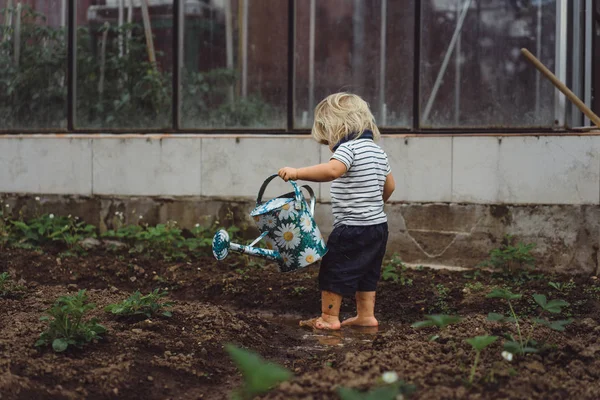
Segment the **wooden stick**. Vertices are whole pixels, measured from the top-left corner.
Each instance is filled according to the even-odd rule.
[[[151,23],[148,6],[147,0],[142,0],[141,3],[142,14],[146,40],[147,48],[148,55],[150,63],[156,68],[156,61],[155,52],[152,33]]]
[[[552,82],[554,86],[560,90],[565,96],[579,108],[581,112],[585,114],[597,127],[600,127],[600,118],[588,107],[562,82],[540,61],[530,52],[526,49],[522,47],[521,51],[524,56],[543,74]]]

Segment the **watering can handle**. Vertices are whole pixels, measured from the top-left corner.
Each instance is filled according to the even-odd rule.
[[[310,186],[308,185],[303,185],[302,188],[306,189],[310,196],[310,204],[309,209],[311,216],[315,217],[314,216],[314,215],[316,200],[314,192]]]
[[[258,193],[256,203],[257,206],[261,204],[263,195],[266,188],[271,181],[279,175],[275,174],[268,177],[263,183]],[[303,200],[303,196],[300,189],[294,181],[290,180],[289,182],[293,185],[296,201],[297,206],[301,205]],[[316,201],[313,190],[307,185],[301,186],[306,189],[311,197],[310,207],[310,211],[311,215],[314,215],[314,210]]]

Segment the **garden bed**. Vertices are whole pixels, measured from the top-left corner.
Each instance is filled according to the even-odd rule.
[[[223,347],[227,342],[249,349],[289,369],[295,376],[262,397],[270,399],[335,399],[338,386],[367,390],[378,386],[381,375],[387,371],[396,371],[401,379],[417,386],[413,398],[542,399],[565,398],[600,399],[600,328],[597,323],[600,307],[600,285],[594,278],[534,275],[499,278],[485,272],[475,277],[468,273],[426,269],[408,270],[399,267],[380,284],[376,311],[382,325],[378,332],[352,329],[329,333],[298,329],[297,320],[315,315],[320,305],[316,282],[317,266],[285,275],[277,272],[276,266],[234,256],[219,264],[210,257],[189,258],[183,261],[167,261],[121,251],[95,250],[81,257],[66,256],[51,248],[40,250],[6,248],[0,255],[0,272],[8,272],[23,289],[0,298],[0,399],[99,399],[110,398],[131,399],[224,399],[243,381]],[[512,304],[519,315],[536,315],[539,310],[531,295],[538,293],[570,302],[554,319],[574,319],[562,333],[538,326],[534,336],[540,343],[539,353],[516,357],[510,362],[502,358],[502,337],[483,351],[472,384],[467,383],[475,354],[464,339],[479,335],[517,334],[513,324],[487,321],[489,312],[506,313],[506,301],[485,297],[495,287],[505,287],[524,296]],[[55,354],[50,347],[36,348],[34,344],[47,324],[39,319],[58,297],[74,293],[86,288],[90,301],[98,306],[90,312],[108,329],[101,339],[82,348]],[[168,290],[172,316],[132,320],[115,317],[103,310],[106,305],[124,300],[136,289],[146,293],[156,288]],[[428,314],[450,314],[463,316],[463,320],[440,333],[436,328],[416,329],[410,326]],[[341,317],[351,316],[353,305],[351,299],[344,300]],[[524,321],[520,329],[528,332],[530,325]],[[428,341],[433,333],[441,337],[435,341]]]

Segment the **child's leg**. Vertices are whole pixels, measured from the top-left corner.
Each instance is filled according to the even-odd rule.
[[[334,330],[339,330],[341,326],[339,318],[339,314],[342,298],[339,294],[323,290],[322,293],[322,316],[308,320],[300,321],[300,326],[308,326],[319,329]]]
[[[356,294],[357,312],[357,316],[348,319],[342,322],[341,326],[361,326],[374,327],[378,326],[378,322],[374,315],[374,311],[376,292],[374,291],[364,292],[358,291]]]

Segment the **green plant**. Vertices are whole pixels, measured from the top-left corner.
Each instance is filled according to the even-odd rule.
[[[426,320],[416,322],[411,325],[414,328],[419,329],[429,327],[438,327],[441,333],[446,327],[452,324],[456,324],[462,321],[462,318],[459,316],[454,316],[442,314],[436,315],[425,315]],[[430,341],[435,341],[441,336],[437,335],[434,335],[430,337]]]
[[[394,254],[387,264],[384,265],[382,269],[382,279],[385,281],[392,281],[396,284],[399,280],[402,286],[412,286],[413,280],[405,276],[405,273],[408,269],[404,263],[401,260],[397,254]]]
[[[437,312],[443,314],[451,314],[452,312],[451,308],[448,302],[450,291],[451,290],[442,284],[438,284],[434,286],[434,290],[436,294],[433,306],[429,308],[429,312]]]
[[[23,287],[15,283],[8,272],[4,272],[0,274],[0,297],[7,297],[16,295],[24,289]]]
[[[471,370],[469,378],[469,383],[472,384],[480,357],[481,351],[496,341],[499,338],[496,336],[489,336],[477,336],[472,338],[466,339],[466,342],[470,344],[473,348],[475,350],[476,354]]]
[[[480,266],[485,267],[489,267],[505,276],[512,276],[516,273],[525,272],[534,265],[535,259],[531,252],[535,246],[533,243],[527,244],[520,242],[514,244],[514,237],[510,235],[506,235],[499,248],[491,250],[489,255],[489,259],[481,263]]]
[[[571,279],[567,282],[548,282],[548,285],[553,288],[562,293],[566,293],[567,294],[571,292],[572,290],[576,288],[576,285],[573,279]]]
[[[298,296],[302,295],[307,289],[306,287],[302,286],[297,286],[293,288],[293,293]]]
[[[506,300],[509,306],[510,312],[510,316],[506,316],[498,313],[488,313],[488,321],[515,323],[518,335],[518,342],[512,335],[508,335],[508,340],[504,344],[504,349],[509,352],[515,354],[521,354],[537,352],[537,343],[533,338],[533,334],[537,325],[542,325],[557,331],[564,331],[566,325],[572,322],[572,320],[565,320],[551,321],[541,317],[547,312],[555,314],[560,313],[569,303],[563,300],[555,300],[547,301],[546,296],[539,294],[533,294],[534,301],[540,306],[541,311],[536,318],[531,319],[531,327],[527,336],[522,335],[520,320],[515,311],[511,301],[522,299],[522,294],[515,294],[506,289],[502,289],[496,288],[485,297],[490,298],[498,298]]]
[[[46,346],[51,344],[54,351],[59,352],[63,352],[70,346],[81,348],[88,343],[102,338],[100,335],[106,332],[106,328],[98,323],[95,318],[88,320],[85,319],[87,313],[91,310],[95,308],[95,305],[87,302],[87,295],[85,290],[80,290],[76,295],[59,297],[52,307],[47,312],[48,316],[42,316],[39,320],[48,322],[48,328],[41,335],[35,346]]]
[[[470,291],[475,293],[483,291],[485,288],[485,286],[480,282],[470,283],[472,282],[466,282],[464,288],[468,291]]]
[[[8,244],[11,237],[11,229],[12,225],[10,222],[10,206],[7,202],[6,206],[0,198],[0,251],[4,249],[4,247]]]
[[[165,260],[178,260],[187,259],[190,253],[200,252],[202,254],[209,252],[212,245],[212,239],[215,232],[220,229],[215,221],[209,228],[198,224],[188,232],[184,232],[178,225],[176,221],[169,221],[165,224],[159,224],[155,226],[145,225],[123,224],[119,214],[114,222],[115,228],[104,233],[103,237],[116,239],[127,242],[130,246],[130,253],[162,256]],[[236,227],[232,226],[226,229],[231,238],[240,229]]]
[[[228,353],[242,374],[244,385],[237,391],[233,394],[233,398],[242,400],[251,399],[259,395],[267,392],[274,386],[280,383],[288,380],[292,377],[292,373],[286,369],[274,363],[266,361],[256,353],[242,349],[228,343],[225,347]]]
[[[412,384],[408,384],[403,381],[399,380],[395,372],[388,372],[383,374],[382,378],[380,379],[382,386],[373,389],[367,392],[361,392],[351,388],[339,387],[336,391],[341,400],[390,400],[403,399],[408,397],[416,391],[416,387]]]
[[[57,216],[53,214],[44,214],[26,221],[12,220],[11,224],[16,228],[17,232],[13,236],[13,244],[18,247],[33,248],[37,248],[55,242],[65,244],[71,251],[80,249],[79,242],[85,238],[96,236],[96,227],[85,222],[71,217]]]
[[[591,297],[596,300],[600,300],[600,286],[594,285],[583,288],[585,289],[584,290],[584,294]]]
[[[167,291],[160,292],[158,288],[146,295],[142,295],[139,291],[134,292],[129,298],[120,303],[108,305],[105,310],[119,316],[135,316],[142,315],[148,318],[150,318],[159,314],[166,317],[171,317],[172,313],[163,309],[173,306],[171,302],[161,302],[162,298],[168,295]]]

